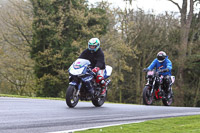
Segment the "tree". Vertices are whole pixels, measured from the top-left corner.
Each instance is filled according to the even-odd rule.
[[[24,95],[30,95],[30,96],[34,95],[34,87],[33,87],[35,82],[33,74],[33,64],[34,64],[30,57],[29,53],[30,51],[30,45],[32,37],[32,31],[31,33],[32,25],[32,19],[33,17],[31,4],[27,1],[21,0],[17,0],[19,1],[4,1],[0,10],[1,17],[0,18],[0,37],[1,45],[0,43],[1,51],[0,55],[1,54],[0,58],[1,60],[0,64],[1,70],[0,69],[1,83],[1,87],[2,93],[8,93]]]
[[[80,53],[83,48],[87,46],[87,40],[96,35],[100,35],[106,33],[106,18],[103,18],[104,11],[101,9],[88,9],[86,4],[84,0],[79,1],[73,0],[63,0],[59,1],[53,0],[31,0],[33,5],[34,17],[33,29],[34,27],[32,46],[32,50],[31,54],[36,63],[35,68],[35,73],[38,80],[38,95],[43,96],[51,96],[56,97],[60,96],[62,92],[66,89],[67,85],[67,78],[66,72],[68,68],[71,64],[77,57],[78,53]]]
[[[186,58],[186,57],[188,53],[188,47],[189,43],[188,42],[189,38],[189,34],[191,26],[191,24],[194,12],[194,6],[195,2],[198,2],[198,0],[189,0],[189,3],[188,2],[188,0],[183,0],[182,5],[182,7],[180,7],[178,3],[173,0],[168,0],[177,6],[180,12],[181,16],[181,21],[180,19],[181,24],[180,33],[180,41],[179,58],[179,67],[178,72],[180,81],[180,85],[183,84],[183,74],[184,66],[183,68]],[[188,9],[188,3],[189,5],[189,9]],[[188,13],[188,10],[190,11]]]
[[[179,10],[181,15],[180,18],[180,25],[181,23],[180,30],[180,44],[178,50],[178,73],[177,71],[178,87],[182,90],[179,92],[182,92],[184,97],[183,98],[185,102],[185,106],[191,105],[191,103],[188,104],[189,101],[193,101],[193,99],[191,98],[187,99],[187,97],[191,97],[191,91],[189,94],[188,89],[188,88],[192,89],[192,87],[193,85],[189,87],[188,85],[188,84],[192,83],[184,84],[188,81],[191,81],[186,78],[190,75],[185,74],[186,71],[192,71],[192,70],[188,68],[195,63],[193,63],[194,56],[192,53],[194,47],[196,47],[194,41],[195,40],[194,38],[198,36],[199,23],[199,19],[198,15],[195,15],[194,12],[194,6],[199,4],[200,1],[198,0],[183,0],[181,8],[180,5],[173,0],[168,0],[177,6]],[[196,93],[196,98],[198,95],[198,93]],[[196,87],[199,88],[198,84]],[[190,62],[190,65],[187,63]],[[194,91],[196,92],[198,92],[199,91]]]
[[[197,105],[199,108],[200,104],[200,100],[199,96],[200,92],[199,87],[200,89],[200,80],[199,76],[200,72],[199,67],[200,63],[200,51],[199,47],[200,41],[199,27],[200,23],[200,13],[196,13],[198,14],[194,14],[193,19],[191,25],[191,29],[189,34],[189,38],[188,57],[186,58],[186,62],[184,72],[184,80],[186,84],[185,85],[185,99],[183,99],[187,102],[185,102],[185,106],[192,106],[196,107]]]

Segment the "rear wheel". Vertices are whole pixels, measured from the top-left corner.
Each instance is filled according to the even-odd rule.
[[[151,105],[153,102],[153,95],[150,96],[151,91],[151,87],[149,86],[145,86],[143,90],[143,103],[146,105]]]
[[[170,106],[173,102],[173,92],[172,91],[168,93],[170,93],[170,96],[167,95],[165,99],[162,99],[163,104],[166,106]]]
[[[92,99],[92,102],[95,107],[101,107],[104,103],[106,100],[107,94],[107,90],[106,93],[104,97],[100,97],[98,98]]]
[[[66,104],[71,108],[75,107],[77,104],[79,100],[79,98],[80,97],[76,96],[77,90],[75,87],[76,86],[69,85],[68,89],[67,87],[66,96]]]

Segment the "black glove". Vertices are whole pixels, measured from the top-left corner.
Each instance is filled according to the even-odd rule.
[[[148,72],[150,70],[148,68],[144,68],[143,70],[144,72]]]

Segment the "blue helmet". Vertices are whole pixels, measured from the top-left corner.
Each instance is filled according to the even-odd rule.
[[[100,42],[98,38],[91,38],[88,42],[88,48],[91,52],[92,51],[96,52],[100,47]]]

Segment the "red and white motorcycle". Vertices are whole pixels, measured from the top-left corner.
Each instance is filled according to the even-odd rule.
[[[163,104],[166,106],[170,106],[172,104],[173,100],[173,95],[172,86],[175,80],[175,76],[171,76],[171,81],[169,89],[163,82],[163,76],[161,75],[159,75],[160,70],[157,71],[157,73],[154,69],[153,71],[148,71],[147,74],[147,82],[143,90],[143,102],[145,105],[149,105],[153,104],[154,99],[156,101],[162,99]],[[162,72],[164,72],[163,70]]]

